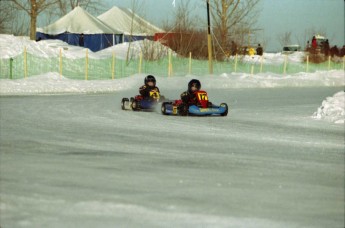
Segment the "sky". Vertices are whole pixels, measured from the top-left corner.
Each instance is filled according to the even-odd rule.
[[[307,41],[313,32],[322,33],[326,33],[328,39],[331,45],[341,46],[345,44],[344,20],[345,0],[262,0],[258,6],[260,13],[257,21],[256,28],[263,29],[258,32],[256,41],[264,44],[266,51],[280,51],[282,47],[279,41],[279,36],[287,32],[291,32],[292,44],[299,44],[304,47]],[[151,22],[161,27],[163,22],[172,18],[174,10],[173,2],[176,8],[180,4],[182,0],[145,0],[142,9],[142,14]],[[202,0],[189,0],[193,13],[206,15],[206,1]],[[118,6],[131,8],[132,0],[105,0],[104,3],[110,7],[114,5]],[[207,21],[205,16],[205,26]]]

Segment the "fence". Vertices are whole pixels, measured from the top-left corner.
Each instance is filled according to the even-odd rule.
[[[142,56],[138,59],[129,61],[127,64],[125,60],[116,58],[114,52],[111,57],[99,59],[89,58],[87,50],[84,58],[75,59],[63,57],[61,51],[59,55],[55,57],[42,57],[29,53],[25,49],[21,55],[8,59],[0,59],[0,79],[18,79],[50,72],[57,72],[65,77],[72,79],[92,80],[101,79],[114,79],[121,78],[138,73],[144,73],[167,77],[172,76],[179,76],[188,74],[201,75],[208,75],[208,64],[207,60],[196,60],[189,58],[184,58],[173,56],[170,54],[164,58],[154,61],[147,61],[143,60]],[[253,74],[269,72],[279,74],[292,74],[302,72],[313,72],[323,70],[345,69],[345,57],[338,63],[330,61],[331,59],[324,63],[316,64],[309,63],[308,61],[303,63],[289,62],[287,56],[282,64],[266,64],[260,59],[254,63],[242,61],[241,57],[237,56],[227,61],[217,61],[213,62],[213,74],[232,73],[232,72]]]

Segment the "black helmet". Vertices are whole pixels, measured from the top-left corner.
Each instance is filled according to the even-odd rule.
[[[155,86],[156,84],[156,80],[154,76],[150,75],[149,75],[145,77],[144,82],[147,87],[148,83],[149,82],[153,82]]]
[[[192,92],[191,89],[193,85],[195,85],[199,91],[201,89],[201,85],[200,81],[196,79],[192,79],[188,84],[188,91],[191,92]]]

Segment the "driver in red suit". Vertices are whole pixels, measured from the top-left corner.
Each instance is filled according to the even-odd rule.
[[[178,106],[179,113],[182,115],[187,115],[188,113],[188,109],[190,105],[197,105],[198,102],[195,93],[201,89],[201,85],[200,81],[196,79],[192,79],[188,84],[188,90],[182,93],[181,96],[182,103]]]
[[[188,84],[188,90],[182,93],[181,95],[181,99],[184,104],[189,106],[192,105],[196,105],[197,103],[197,98],[195,94],[195,92],[199,91],[201,89],[201,85],[200,81],[196,79],[192,79]]]

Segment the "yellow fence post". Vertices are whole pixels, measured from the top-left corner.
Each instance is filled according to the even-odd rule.
[[[192,54],[193,53],[189,52],[189,69],[188,73],[191,74],[192,64]]]
[[[260,63],[260,73],[262,73],[263,67],[263,56],[261,56]]]
[[[169,53],[168,64],[168,77],[172,76],[172,66],[171,59],[172,58],[171,54],[172,56],[171,49],[169,49]]]
[[[331,56],[328,56],[328,70],[332,69],[331,68]]]
[[[59,66],[60,80],[62,77],[62,50],[60,47],[59,60]]]
[[[142,70],[142,57],[143,59],[142,51],[140,51],[139,60],[139,66],[138,73],[141,74]]]
[[[112,55],[112,80],[116,79],[115,78],[115,53],[113,50]]]
[[[345,55],[343,58],[343,70],[345,70]]]
[[[237,70],[237,64],[238,56],[236,53],[235,58],[235,62],[234,71],[236,74]]]
[[[86,49],[86,53],[85,66],[85,80],[88,80],[88,49]]]
[[[309,55],[307,55],[307,59],[306,68],[306,73],[310,72],[309,71]]]
[[[252,64],[251,67],[251,75],[255,74],[254,73],[254,64]]]
[[[283,73],[286,74],[287,62],[288,57],[289,56],[285,55],[284,66]]]
[[[24,74],[25,80],[27,77],[27,49],[28,48],[24,47]]]

